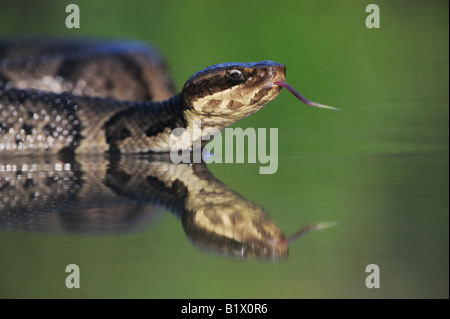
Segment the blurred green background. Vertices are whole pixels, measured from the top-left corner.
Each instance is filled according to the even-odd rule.
[[[286,64],[288,82],[310,99],[342,108],[341,113],[306,107],[285,91],[262,111],[236,125],[242,127],[279,128],[278,172],[272,175],[258,175],[259,164],[210,164],[210,168],[217,178],[247,198],[265,207],[275,222],[289,235],[303,225],[320,221],[341,221],[338,227],[310,234],[291,245],[289,260],[281,262],[246,261],[240,262],[200,251],[188,242],[177,217],[167,212],[155,227],[143,231],[114,236],[86,237],[0,231],[0,297],[12,298],[120,298],[449,298],[449,176],[448,172],[449,130],[449,1],[232,1],[0,1],[0,37],[43,35],[69,37],[89,36],[144,40],[154,44],[165,55],[179,89],[189,76],[207,66],[222,62],[272,60]],[[81,29],[65,28],[65,6],[70,3],[78,4],[81,11]],[[81,289],[65,288],[65,265],[77,263],[81,270]],[[365,27],[366,7],[371,2],[380,6],[381,29],[369,29]],[[367,289],[365,267],[373,262],[381,268],[381,289]]]

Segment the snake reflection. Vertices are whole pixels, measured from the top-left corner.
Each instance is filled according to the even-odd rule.
[[[65,158],[59,156],[41,157],[15,157],[11,160],[5,159],[0,160],[0,229],[70,233],[113,233],[132,230],[150,225],[156,216],[166,208],[179,217],[187,237],[197,247],[225,255],[240,258],[256,257],[266,259],[278,259],[288,256],[288,240],[262,207],[246,199],[214,177],[205,164],[174,164],[162,156],[128,156],[114,157],[102,156],[80,156]]]

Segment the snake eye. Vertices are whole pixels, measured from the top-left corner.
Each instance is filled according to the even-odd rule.
[[[244,82],[244,75],[240,70],[236,69],[232,69],[229,73],[229,79],[232,84],[236,84]]]

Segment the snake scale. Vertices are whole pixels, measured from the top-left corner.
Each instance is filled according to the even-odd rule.
[[[287,255],[288,240],[260,206],[247,200],[213,177],[204,164],[176,165],[169,161],[130,157],[115,159],[112,154],[160,153],[169,152],[175,142],[170,133],[175,128],[185,128],[187,133],[194,134],[195,120],[201,120],[201,133],[183,147],[191,149],[199,139],[203,147],[210,127],[221,130],[255,113],[275,98],[284,86],[306,104],[327,107],[307,100],[285,83],[285,65],[270,61],[251,63],[225,63],[212,66],[194,74],[177,94],[164,61],[157,51],[142,43],[100,40],[27,40],[23,41],[0,41],[0,227],[6,229],[36,229],[64,231],[119,228],[123,224],[139,225],[162,206],[170,209],[180,216],[186,233],[193,242],[208,249],[239,257],[257,256],[267,258],[279,258]],[[308,227],[292,237],[296,237],[313,228]]]

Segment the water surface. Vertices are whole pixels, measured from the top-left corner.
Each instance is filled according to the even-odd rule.
[[[150,216],[136,228],[101,234],[1,229],[0,234],[0,297],[38,297],[211,298],[448,298],[449,153],[448,6],[447,1],[384,1],[380,3],[381,29],[371,31],[365,27],[365,4],[359,1],[299,2],[278,1],[276,6],[265,6],[255,2],[217,2],[194,6],[187,2],[153,3],[128,2],[107,7],[81,0],[82,21],[80,30],[67,30],[64,26],[64,7],[57,1],[24,10],[20,3],[8,3],[0,15],[0,36],[40,34],[107,36],[143,39],[156,44],[165,54],[179,86],[193,73],[209,65],[227,61],[252,61],[270,59],[287,64],[287,81],[309,99],[342,108],[340,113],[303,106],[285,91],[261,112],[235,125],[241,127],[279,128],[278,171],[272,175],[258,175],[259,164],[211,164],[207,167],[215,177],[241,196],[265,209],[274,223],[288,236],[300,228],[315,222],[340,221],[339,226],[308,234],[290,245],[288,259],[268,262],[260,259],[242,260],[203,250],[193,244],[185,232],[178,216],[164,209]],[[64,268],[73,262],[81,268],[81,289],[66,289]],[[368,289],[365,285],[367,264],[378,264],[381,275],[381,289]],[[220,19],[210,12],[221,12]]]

